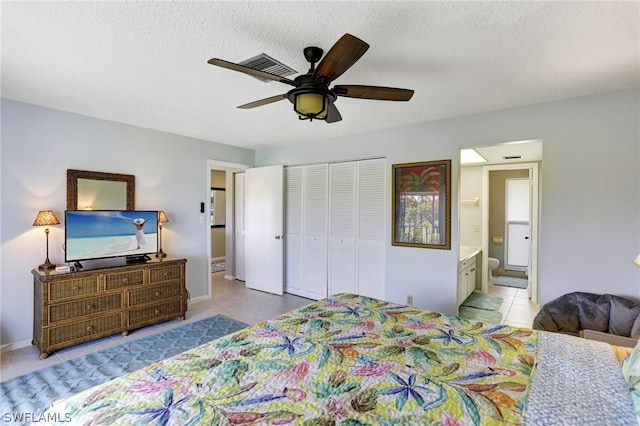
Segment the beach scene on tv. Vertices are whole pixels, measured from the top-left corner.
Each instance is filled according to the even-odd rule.
[[[72,261],[124,256],[133,256],[153,253],[157,252],[158,247],[157,242],[157,211],[66,211],[65,235],[66,261]]]

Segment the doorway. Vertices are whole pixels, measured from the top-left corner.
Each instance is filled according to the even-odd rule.
[[[208,189],[201,223],[206,223],[207,253],[207,259],[220,258],[220,247],[224,247],[225,269],[225,280],[235,280],[235,246],[234,229],[235,225],[234,210],[234,174],[242,172],[252,166],[243,164],[208,159],[206,168],[207,184]],[[212,262],[208,261],[209,267],[207,293],[208,299],[212,298]],[[224,214],[216,209],[216,197],[224,197]],[[224,184],[224,191],[212,191],[211,187],[221,189]],[[215,222],[224,222],[224,227],[216,226]],[[218,199],[218,208],[223,203]],[[224,242],[214,240],[224,239]]]
[[[531,187],[528,208],[530,215],[528,219],[530,228],[522,237],[527,242],[525,259],[516,259],[515,269],[522,269],[529,274],[526,284],[528,290],[520,290],[522,297],[526,294],[531,302],[537,303],[539,291],[537,278],[538,274],[539,184],[538,169],[542,161],[542,140],[529,140],[485,146],[479,146],[461,149],[461,161],[459,187],[459,226],[460,246],[477,247],[483,253],[478,262],[479,276],[477,288],[487,295],[489,288],[489,277],[488,258],[492,257],[496,247],[504,252],[509,229],[504,219],[506,206],[504,202],[506,195],[506,183],[502,180],[502,219],[497,229],[490,231],[490,213],[489,208],[492,202],[489,187],[489,174],[514,170],[521,174],[512,177],[525,178],[526,185]],[[516,225],[523,225],[522,217],[518,214],[515,219]],[[499,266],[504,267],[506,262],[501,261]],[[520,227],[513,228],[514,235]],[[468,153],[476,156],[467,157]],[[513,254],[522,255],[521,251]],[[500,255],[501,260],[506,256]]]
[[[486,294],[489,285],[488,278],[488,258],[497,247],[503,254],[505,268],[516,270],[526,270],[528,283],[527,288],[529,299],[537,304],[539,291],[537,277],[538,265],[539,191],[538,163],[521,163],[517,164],[506,164],[483,166],[483,178],[482,213],[484,225],[482,235],[482,245],[483,253],[488,253],[482,260],[482,289]],[[520,171],[526,175],[525,183],[529,188],[527,194],[529,198],[527,215],[528,219],[526,235],[521,235],[523,222],[516,220],[513,238],[521,237],[526,243],[521,246],[520,252],[525,251],[525,259],[515,260],[519,265],[509,264],[509,236],[508,203],[505,201],[504,217],[501,221],[501,232],[491,232],[492,214],[490,214],[491,197],[490,184],[490,172]],[[516,253],[519,258],[523,257],[523,253]],[[508,195],[503,195],[502,200],[508,199]],[[505,192],[507,192],[506,184],[502,184],[505,188]],[[523,215],[516,215],[519,219]]]

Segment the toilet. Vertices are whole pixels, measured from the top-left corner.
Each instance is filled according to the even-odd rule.
[[[500,264],[499,259],[491,257],[488,257],[487,261],[488,263],[488,276],[490,281],[492,278],[492,271],[496,269],[499,265]]]

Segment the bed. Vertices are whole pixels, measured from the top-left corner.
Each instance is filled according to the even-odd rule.
[[[350,294],[339,294],[234,333],[54,403],[40,418],[63,424],[104,425],[120,424],[221,425],[295,424],[306,425],[555,425],[622,425],[637,424],[632,397],[617,359],[607,344],[560,334],[471,321],[418,308]]]

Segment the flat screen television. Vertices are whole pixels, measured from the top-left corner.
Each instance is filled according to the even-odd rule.
[[[82,210],[82,211],[65,211],[65,262],[75,262],[77,266],[81,266],[78,261],[120,257],[125,257],[129,261],[142,261],[150,258],[146,255],[158,253],[158,211],[148,211]]]

